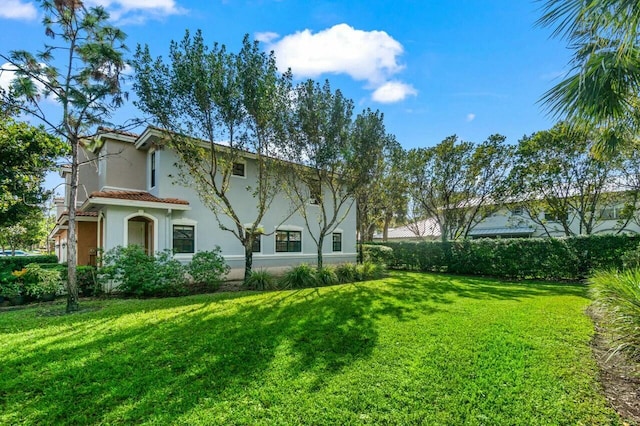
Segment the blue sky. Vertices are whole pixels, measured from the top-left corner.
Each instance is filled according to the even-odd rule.
[[[128,44],[132,53],[137,43],[148,44],[153,55],[165,55],[171,39],[180,40],[186,30],[202,29],[205,38],[209,43],[220,42],[236,52],[245,33],[261,41],[265,49],[274,49],[281,67],[291,66],[295,79],[313,78],[321,81],[327,79],[355,102],[357,112],[368,107],[383,111],[388,132],[393,133],[405,148],[432,146],[454,133],[464,140],[480,142],[495,132],[505,135],[509,143],[516,143],[521,136],[552,127],[554,121],[538,102],[542,94],[556,83],[567,68],[570,53],[562,41],[548,38],[551,30],[534,26],[542,3],[533,0],[379,1],[221,0],[85,0],[85,5],[100,4],[110,10],[114,22],[128,34]],[[38,50],[45,42],[40,14],[34,2],[27,0],[1,0],[0,5],[0,53],[18,49]],[[139,114],[131,104],[119,111],[114,119],[116,124]],[[6,72],[0,79],[0,85],[9,77]]]

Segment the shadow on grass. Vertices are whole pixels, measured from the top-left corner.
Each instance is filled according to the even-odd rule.
[[[246,293],[145,301],[143,307],[135,301],[86,315],[43,318],[16,331],[24,334],[20,357],[5,353],[2,365],[5,372],[0,379],[0,420],[38,424],[136,423],[147,421],[164,423],[176,419],[197,407],[218,410],[223,417],[230,401],[251,401],[267,406],[279,397],[279,382],[298,384],[301,392],[312,392],[321,388],[332,376],[357,360],[369,358],[378,340],[377,319],[385,317],[403,321],[443,309],[456,297],[510,299],[548,295],[584,295],[581,287],[543,284],[503,284],[499,281],[440,275],[396,273],[382,282],[263,294]],[[28,332],[38,333],[37,327],[58,332],[45,343],[28,340]]]

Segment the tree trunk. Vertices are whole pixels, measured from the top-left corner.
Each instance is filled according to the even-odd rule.
[[[387,242],[388,238],[388,233],[390,221],[391,221],[392,217],[392,216],[388,214],[386,215],[385,215],[383,231],[383,242]]]
[[[322,269],[323,265],[323,247],[324,235],[321,233],[318,240],[317,249],[317,268],[318,270]]]
[[[77,140],[71,140],[72,155],[71,178],[70,187],[68,213],[67,248],[68,275],[67,284],[67,301],[66,312],[71,313],[79,310],[78,291],[76,276],[77,254],[76,217],[76,208],[78,184],[78,151],[79,145]]]
[[[247,283],[251,275],[252,271],[253,254],[252,245],[252,241],[245,241],[245,263],[244,278],[244,282]]]

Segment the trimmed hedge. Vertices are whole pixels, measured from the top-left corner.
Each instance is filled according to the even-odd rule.
[[[40,264],[45,264],[56,263],[59,261],[55,255],[38,255],[36,256],[4,256],[0,257],[0,271],[10,271],[8,272],[19,270],[25,268],[27,264],[35,263]]]
[[[623,254],[635,249],[640,241],[640,236],[612,235],[593,235],[587,236],[560,238],[487,239],[456,241],[444,243],[432,241],[426,242],[395,242],[377,243],[394,249],[388,264],[390,268],[422,271],[445,272],[460,274],[493,276],[514,279],[567,280],[580,280],[590,276],[594,270],[623,268]]]

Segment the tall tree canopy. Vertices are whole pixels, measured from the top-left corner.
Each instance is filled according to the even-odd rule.
[[[91,134],[98,125],[106,123],[114,109],[121,105],[126,95],[121,88],[121,73],[125,67],[124,53],[127,49],[124,45],[125,33],[108,23],[109,15],[102,7],[86,7],[82,0],[39,0],[40,5],[44,13],[45,35],[51,39],[51,44],[46,43],[43,50],[35,54],[22,50],[0,53],[0,57],[9,64],[5,71],[15,72],[15,78],[7,91],[0,91],[1,110],[23,113],[42,121],[52,133],[69,144],[71,153],[71,179],[69,188],[68,225],[68,241],[76,241],[76,208],[78,184],[78,152],[80,141]],[[76,277],[77,249],[76,244],[67,244],[68,269],[67,290],[67,312],[79,310]],[[58,103],[60,109],[52,113],[43,104],[48,97]]]
[[[220,228],[231,233],[245,247],[245,280],[250,275],[252,267],[252,248],[254,239],[264,231],[259,225],[282,187],[281,163],[273,160],[283,154],[287,120],[285,115],[289,109],[292,88],[290,73],[281,74],[277,69],[274,55],[262,53],[257,42],[252,42],[246,35],[239,53],[228,52],[225,46],[215,44],[211,47],[206,46],[200,30],[192,37],[188,31],[181,42],[171,42],[168,60],[152,57],[148,47],[138,46],[133,63],[136,71],[135,90],[139,98],[138,107],[149,116],[152,122],[166,131],[166,142],[178,155],[181,182],[195,188],[204,204],[215,214]],[[234,164],[244,160],[248,154],[256,177],[251,185],[241,182],[251,199],[256,208],[247,210],[246,196],[241,201],[230,191],[233,181]]]
[[[602,206],[606,204],[606,198],[612,189],[613,178],[617,171],[617,163],[614,159],[602,160],[591,156],[588,149],[593,140],[590,133],[577,130],[565,123],[559,123],[550,130],[537,132],[520,140],[515,155],[515,164],[510,177],[513,200],[518,200],[528,211],[529,217],[543,228],[548,235],[555,231],[562,231],[566,235],[579,234],[591,234],[598,223]]]
[[[311,79],[296,86],[294,101],[292,105],[288,140],[291,145],[289,149],[290,159],[305,167],[292,167],[288,187],[309,232],[310,236],[317,248],[317,264],[320,269],[323,264],[323,247],[325,238],[335,230],[348,214],[353,203],[353,186],[348,179],[352,164],[350,159],[354,158],[351,131],[353,103],[350,99],[345,98],[339,90],[332,91],[328,80],[322,86]]]
[[[542,99],[553,112],[574,124],[583,125],[600,130],[595,152],[616,151],[620,144],[636,139],[640,123],[640,116],[638,112],[640,87],[640,74],[637,69],[640,64],[639,26],[640,22],[640,2],[627,0],[547,0],[543,9],[543,15],[538,22],[542,25],[555,27],[553,35],[566,39],[574,52],[571,74],[546,93]]]
[[[46,172],[50,170],[56,166],[56,160],[67,153],[67,146],[59,139],[48,134],[43,127],[37,127],[7,119],[0,118],[0,227],[10,226],[18,222],[25,216],[30,214],[35,210],[39,210],[39,206],[45,201],[49,194],[42,186]]]
[[[510,168],[510,148],[504,144],[505,138],[500,135],[493,135],[480,145],[461,141],[454,135],[447,138],[435,147],[409,150],[406,171],[414,219],[433,218],[439,226],[442,240],[465,238],[476,224],[500,207],[507,173]]]

